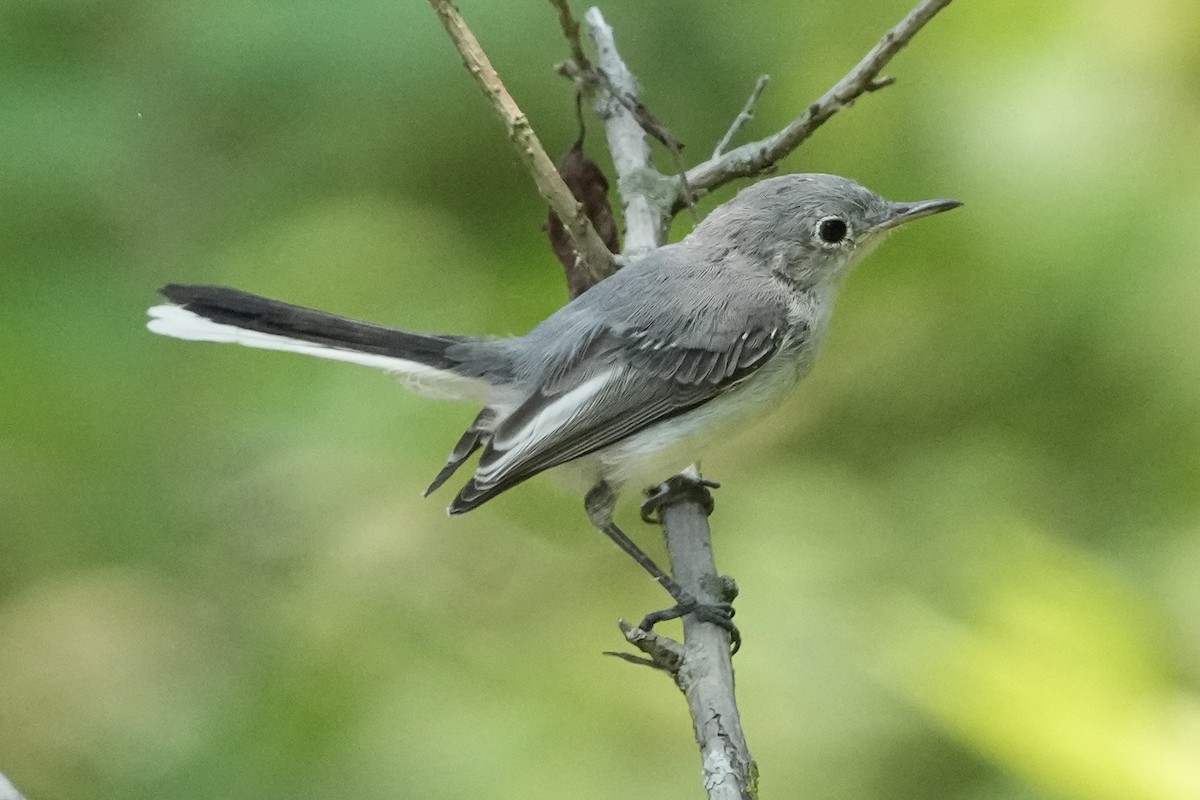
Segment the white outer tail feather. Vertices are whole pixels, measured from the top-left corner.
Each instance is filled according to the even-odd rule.
[[[413,361],[400,358],[325,345],[284,336],[243,329],[235,326],[215,322],[188,310],[182,306],[164,304],[148,308],[150,318],[146,328],[155,333],[184,340],[239,344],[254,348],[295,353],[382,369],[397,376],[408,388],[424,396],[443,399],[485,399],[491,388],[485,381],[469,378]]]

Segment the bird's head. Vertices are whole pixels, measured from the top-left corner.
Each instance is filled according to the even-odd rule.
[[[693,245],[739,254],[746,263],[763,263],[802,286],[840,279],[856,262],[864,257],[892,230],[905,223],[961,206],[958,200],[940,199],[916,202],[891,202],[847,178],[824,174],[789,174],[764,180],[741,191],[736,197],[712,212],[688,237]]]

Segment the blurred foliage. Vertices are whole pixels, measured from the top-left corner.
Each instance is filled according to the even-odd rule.
[[[212,281],[408,328],[501,334],[525,331],[565,299],[560,272],[539,229],[545,211],[424,2],[5,0],[0,5],[1,336],[7,377],[0,400],[0,768],[32,798],[699,797],[698,766],[683,704],[664,678],[599,655],[620,644],[613,620],[662,605],[660,592],[586,525],[577,497],[542,478],[459,520],[418,496],[473,411],[417,400],[370,371],[273,354],[156,339],[141,324],[158,284]],[[1191,800],[1200,798],[1200,246],[1200,9],[1193,0],[1016,2],[953,4],[891,66],[898,83],[837,117],[782,166],[850,175],[894,199],[957,195],[967,207],[897,235],[850,280],[818,369],[771,421],[716,447],[705,470],[724,481],[714,522],[720,563],[744,587],[738,619],[748,643],[737,659],[744,719],[768,797]],[[763,71],[774,77],[745,136],[774,131],[838,77],[910,6],[908,0],[826,3],[610,0],[603,5],[649,104],[702,159]],[[462,9],[553,153],[575,137],[571,89],[550,70],[567,52],[545,2],[468,2]]]

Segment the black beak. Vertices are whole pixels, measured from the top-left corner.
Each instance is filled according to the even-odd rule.
[[[951,210],[963,205],[961,201],[950,199],[937,199],[910,203],[892,203],[889,216],[872,228],[873,232],[878,232],[890,229],[914,220]]]

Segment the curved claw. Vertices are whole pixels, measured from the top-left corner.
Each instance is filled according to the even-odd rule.
[[[736,654],[740,649],[742,641],[740,632],[736,625],[731,621],[735,612],[732,606],[728,604],[718,604],[710,606],[699,606],[692,612],[698,619],[718,626],[726,631],[730,640],[730,656]]]
[[[647,497],[640,509],[641,519],[648,524],[661,524],[661,509],[673,503],[689,500],[693,500],[701,504],[707,515],[712,515],[714,507],[714,502],[709,489],[719,488],[721,483],[701,477],[681,473],[673,476],[660,484],[647,488],[645,493]]]
[[[698,620],[716,625],[727,632],[730,639],[731,655],[736,654],[740,649],[742,641],[740,632],[732,621],[735,611],[731,603],[702,604],[695,600],[690,599],[670,608],[650,613],[645,616],[638,626],[641,630],[650,631],[657,623],[681,617],[688,614],[694,615]]]

